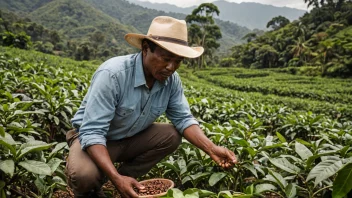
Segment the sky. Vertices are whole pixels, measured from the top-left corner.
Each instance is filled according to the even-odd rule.
[[[303,10],[307,10],[307,7],[303,0],[226,0],[226,1],[238,3],[245,2],[254,2],[263,4],[267,4],[279,7],[284,7],[284,6],[292,8],[295,8]],[[172,0],[174,1],[166,0],[139,0],[142,1],[147,1],[155,3],[167,3],[176,5],[180,7],[187,7],[195,5],[198,5],[202,3],[216,1],[214,0]]]

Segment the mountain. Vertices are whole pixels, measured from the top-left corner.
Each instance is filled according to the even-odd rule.
[[[132,26],[139,30],[142,33],[147,33],[150,23],[156,16],[166,15],[174,17],[180,19],[185,19],[187,15],[173,12],[166,13],[166,12],[154,9],[147,9],[141,6],[136,5],[124,0],[85,0],[95,7],[101,10],[105,13],[127,25]],[[221,45],[218,53],[226,53],[233,45],[238,44],[244,42],[240,39],[244,36],[251,31],[247,28],[243,27],[228,21],[215,20],[219,26],[222,33],[222,37],[219,41],[220,45]]]
[[[24,0],[20,1],[12,0],[1,0],[0,3],[0,8],[2,9],[6,9],[10,11],[21,12],[30,12],[44,5],[49,2],[54,1],[52,0]]]
[[[168,15],[180,19],[184,19],[187,15],[179,13],[167,13],[163,11],[159,11],[154,9],[149,9],[136,5],[124,0],[77,0],[73,1],[69,0],[33,0],[33,5],[27,0],[0,0],[0,5],[5,9],[19,13],[24,17],[27,17],[33,21],[49,28],[56,30],[71,39],[86,40],[90,39],[86,36],[96,31],[100,31],[107,35],[107,43],[116,43],[126,49],[131,49],[123,39],[124,35],[128,32],[146,33],[153,18],[162,15]],[[250,31],[249,29],[227,21],[228,22],[217,20],[216,21],[222,31],[223,37],[220,41],[221,46],[219,51],[224,53],[235,44],[243,42],[241,38]]]
[[[284,7],[276,7],[271,5],[267,5],[256,3],[237,3],[221,0],[212,2],[214,4],[219,8],[220,12],[219,20],[228,21],[238,24],[238,25],[247,27],[251,29],[266,29],[266,24],[274,17],[281,15],[287,18],[291,21],[295,20],[302,16],[307,11],[292,8]],[[152,3],[147,1],[133,0],[129,0],[130,2],[144,7],[153,9],[162,10],[166,12],[177,12],[187,14],[191,13],[195,6],[183,8],[178,7],[174,5],[163,3],[164,4],[156,3]]]

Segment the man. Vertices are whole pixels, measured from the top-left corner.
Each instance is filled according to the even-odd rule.
[[[195,58],[201,55],[205,49],[201,47],[189,47],[187,41],[187,27],[185,21],[163,16],[155,18],[152,22],[147,35],[135,34],[127,34],[125,38],[127,42],[136,47],[141,49],[140,53],[131,55],[112,58],[101,65],[94,74],[88,91],[79,109],[72,120],[72,125],[76,128],[67,133],[67,139],[70,149],[66,170],[69,184],[77,197],[99,196],[103,197],[100,188],[104,181],[104,175],[111,181],[123,197],[138,197],[132,187],[140,189],[145,188],[134,179],[145,174],[156,164],[166,156],[175,151],[181,142],[181,136],[185,137],[188,141],[204,151],[221,166],[225,168],[233,165],[237,161],[234,153],[225,148],[214,145],[204,134],[199,125],[191,113],[178,74],[174,73],[179,67],[184,57]],[[173,125],[154,123],[155,119],[165,112]],[[113,162],[121,162],[120,167],[116,171]],[[75,141],[77,136],[80,141]]]

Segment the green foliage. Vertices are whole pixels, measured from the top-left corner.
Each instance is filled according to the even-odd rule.
[[[271,27],[275,30],[267,32],[263,36],[258,36],[254,33],[247,34],[243,39],[247,39],[248,43],[243,45],[233,47],[231,57],[235,59],[236,67],[257,68],[267,68],[300,67],[304,66],[317,67],[316,71],[307,71],[308,75],[337,76],[348,77],[352,75],[351,64],[351,53],[350,49],[351,41],[350,28],[352,24],[352,15],[350,11],[352,7],[352,1],[308,1],[308,5],[315,5],[315,8],[296,21],[290,23],[281,16],[273,18],[266,26]]]
[[[1,184],[0,193],[11,195],[15,195],[22,192],[27,192],[29,196],[38,197],[51,197],[54,189],[66,187],[66,177],[64,173],[64,152],[67,148],[66,142],[59,142],[65,140],[64,133],[71,128],[69,120],[75,112],[87,88],[89,78],[86,76],[80,77],[76,75],[73,71],[78,73],[82,72],[89,73],[93,71],[87,65],[84,69],[84,62],[80,63],[55,57],[48,57],[38,53],[33,52],[19,51],[18,49],[4,48],[0,48],[1,51],[6,51],[6,53],[0,52],[0,78],[2,82],[0,86],[0,159]],[[70,67],[72,71],[64,71],[63,69],[69,70]]]
[[[9,32],[3,32],[5,33],[1,34],[0,35],[2,38],[2,42],[1,40],[2,45],[6,46],[10,46],[22,49],[28,49],[31,45],[31,43],[30,36],[26,35],[26,33],[22,32],[18,34],[16,34]]]
[[[235,63],[235,59],[233,58],[223,58],[220,63],[220,66],[223,67],[230,67]]]
[[[275,30],[277,30],[285,26],[291,22],[286,18],[280,15],[280,16],[275,17],[273,18],[268,22],[266,27],[268,28],[270,27]]]
[[[222,35],[219,26],[215,24],[213,17],[214,13],[218,16],[220,12],[214,4],[210,3],[203,3],[193,10],[191,14],[186,16],[186,22],[190,24],[190,33],[189,31],[190,43],[192,45],[201,46],[204,48],[204,52],[198,59],[198,68],[203,68],[204,64],[207,59],[211,60],[213,54],[216,49],[221,46],[215,41],[219,39],[223,36]],[[190,59],[191,65],[195,64]]]
[[[269,193],[282,197],[309,197],[328,196],[332,193],[337,197],[344,197],[350,190],[350,186],[345,181],[350,181],[350,168],[352,153],[350,146],[352,142],[352,125],[349,98],[343,95],[350,92],[348,80],[301,77],[259,70],[229,69],[199,71],[192,73],[185,69],[180,70],[185,92],[193,115],[201,122],[201,127],[207,136],[217,145],[227,147],[235,153],[240,162],[227,171],[218,166],[204,153],[185,140],[177,151],[165,159],[150,171],[145,177],[163,177],[173,179],[177,188],[170,190],[165,197],[262,197]],[[64,141],[64,131],[70,128],[68,118],[73,116],[89,85],[89,77],[96,67],[86,62],[78,62],[28,51],[8,48],[0,48],[2,52],[0,56],[0,80],[4,83],[0,84],[0,158],[0,194],[16,194],[17,189],[25,189],[29,196],[38,197],[50,197],[55,189],[65,187],[63,153],[67,147]],[[245,92],[247,84],[259,90],[263,87],[267,94]],[[308,99],[299,99],[294,95],[302,90],[311,90]],[[244,92],[226,88],[232,81],[242,87]],[[270,91],[273,85],[279,93],[291,93],[284,98]],[[223,79],[222,83],[209,83],[205,79]],[[344,97],[333,100],[330,96],[337,92]],[[317,102],[309,97],[321,97]],[[328,98],[330,103],[322,102],[323,98]],[[283,87],[293,84],[288,90]],[[344,98],[346,104],[339,103]],[[329,90],[329,86],[335,89]],[[164,116],[161,120],[166,121]]]
[[[122,55],[138,51],[126,43],[124,39],[124,35],[129,32],[140,33],[147,33],[151,21],[157,16],[163,16],[168,15],[180,19],[186,19],[186,14],[170,13],[149,9],[139,6],[123,0],[82,0],[76,1],[60,0],[56,1],[42,0],[36,0],[33,5],[28,1],[14,0],[10,2],[0,2],[1,8],[14,12],[22,17],[24,16],[28,18],[21,18],[11,13],[4,12],[0,18],[4,18],[4,22],[15,34],[19,30],[23,31],[30,35],[33,43],[36,43],[33,49],[47,53],[54,54],[79,60],[87,60],[98,59],[102,60],[115,55]],[[237,25],[230,22],[225,22],[215,18],[215,20],[224,36],[220,41],[221,45],[219,50],[223,53],[241,38],[249,29]],[[213,40],[209,40],[209,45],[219,45]],[[213,29],[214,34],[219,35],[219,31]],[[2,28],[0,24],[0,33]],[[54,47],[50,46],[50,42]]]

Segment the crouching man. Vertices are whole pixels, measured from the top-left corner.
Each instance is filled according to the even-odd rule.
[[[155,165],[165,157],[175,151],[181,142],[182,136],[209,155],[213,160],[224,167],[233,165],[237,160],[234,153],[225,148],[217,146],[208,139],[200,128],[198,123],[191,113],[182,87],[180,78],[176,72],[184,58],[197,58],[205,51],[202,47],[189,47],[187,41],[187,27],[185,21],[163,16],[154,18],[146,35],[130,33],[125,36],[126,41],[133,46],[142,49],[140,53],[125,56],[121,56],[110,59],[103,63],[93,75],[89,89],[72,121],[73,129],[67,133],[66,138],[70,148],[66,169],[69,185],[73,190],[75,197],[105,197],[101,189],[104,179],[108,177],[123,197],[138,197],[132,187],[140,189],[145,188],[134,179],[145,174]],[[173,124],[153,123],[164,111]],[[113,162],[120,162],[121,166],[116,171]],[[220,162],[224,160],[230,163],[224,164]]]

